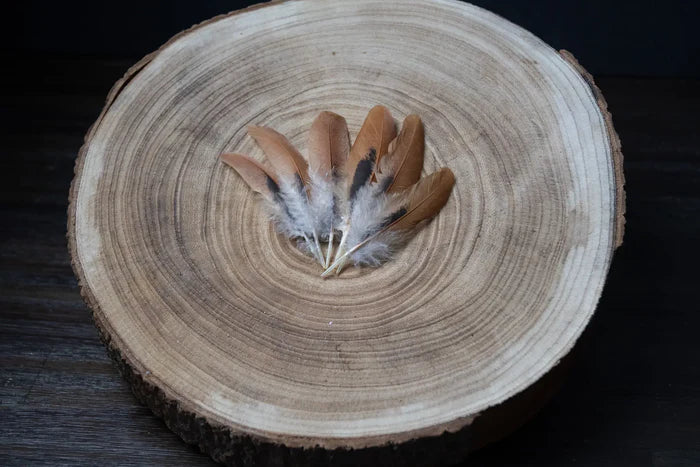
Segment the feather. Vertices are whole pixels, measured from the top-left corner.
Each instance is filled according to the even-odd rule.
[[[387,183],[385,191],[390,193],[402,191],[409,188],[417,182],[420,178],[423,167],[424,155],[424,130],[422,120],[416,115],[410,115],[405,118],[400,133],[392,142],[389,147],[389,153],[380,160],[377,165],[377,175],[380,180],[383,173],[392,177]]]
[[[361,242],[370,235],[378,231],[386,225],[386,218],[392,215],[390,214],[401,208],[397,205],[398,196],[384,192],[380,184],[367,184],[360,189],[357,194],[354,205],[349,218],[349,227],[344,238],[349,246],[351,247]],[[360,263],[376,265],[384,260],[386,255],[377,251],[370,261]]]
[[[293,179],[295,174],[298,175],[305,185],[309,182],[308,169],[308,165],[306,161],[291,143],[284,136],[272,129],[260,126],[248,125],[248,132],[254,139],[261,148],[275,169],[280,179],[285,178]]]
[[[260,126],[249,125],[248,132],[261,148],[275,169],[279,182],[281,199],[286,208],[286,213],[291,214],[291,219],[281,214],[275,219],[278,225],[282,227],[282,231],[291,236],[298,236],[304,238],[308,247],[315,255],[321,264],[325,265],[317,232],[314,224],[309,197],[310,181],[307,162],[292,144],[283,135],[272,129]],[[309,238],[314,239],[311,245]]]
[[[262,149],[276,171],[280,181],[283,197],[287,207],[294,206],[295,209],[288,210],[293,214],[292,220],[299,223],[296,230],[303,234],[299,236],[305,239],[308,247],[314,254],[323,267],[326,263],[322,254],[317,231],[314,224],[309,197],[310,186],[309,167],[306,161],[293,145],[281,134],[270,128],[253,125],[248,125],[248,133]],[[309,237],[313,238],[313,245],[310,244]]]
[[[405,213],[387,225],[386,229],[397,230],[409,229],[414,227],[420,222],[434,217],[448,201],[450,194],[455,182],[455,178],[453,172],[448,168],[443,168],[419,181],[410,192],[402,208],[405,209]]]
[[[341,170],[348,158],[350,147],[349,135],[346,121],[343,117],[331,112],[324,111],[319,114],[312,124],[309,136],[308,147],[309,171],[325,177],[330,178]]]
[[[337,255],[343,255],[346,241],[346,235],[351,226],[351,212],[353,208],[354,198],[363,186],[372,180],[376,164],[387,151],[390,143],[396,136],[396,129],[393,118],[386,107],[378,105],[370,110],[352,146],[344,172],[347,197],[345,205],[341,239]]]
[[[374,148],[370,148],[366,156],[358,162],[351,182],[350,183],[348,191],[348,196],[349,208],[351,209],[354,201],[361,188],[368,184],[373,173],[375,165],[376,155],[376,151]]]
[[[279,189],[277,180],[268,170],[259,163],[248,156],[232,153],[225,153],[220,155],[222,161],[233,168],[254,191],[259,193],[269,200],[273,200]]]
[[[309,174],[311,186],[311,206],[317,230],[322,235],[327,235],[328,247],[324,262],[324,268],[330,263],[333,247],[334,230],[340,224],[340,220],[336,190],[338,175],[346,163],[350,149],[350,140],[346,121],[343,117],[331,112],[324,111],[319,114],[311,126],[307,150],[309,162]]]
[[[255,192],[262,194],[266,202],[266,206],[271,219],[279,232],[290,237],[300,237],[304,239],[302,246],[313,254],[319,259],[314,244],[310,241],[309,236],[312,229],[312,223],[309,218],[304,185],[296,175],[292,184],[285,180],[280,184],[270,172],[258,162],[247,156],[231,153],[225,153],[220,155],[222,161],[233,168]],[[325,262],[320,263],[325,266]]]
[[[338,274],[349,259],[357,265],[378,265],[387,260],[412,235],[416,226],[436,215],[447,202],[455,182],[452,172],[445,168],[421,180],[424,157],[424,129],[420,118],[415,115],[406,116],[398,137],[391,114],[385,107],[375,106],[368,114],[352,147],[345,120],[341,116],[330,112],[321,112],[313,122],[308,139],[308,162],[282,134],[266,127],[250,126],[248,131],[265,153],[273,170],[244,155],[229,153],[220,155],[222,161],[235,169],[248,185],[263,196],[271,218],[278,231],[290,237],[297,238],[299,246],[316,257],[325,268],[323,278],[334,271]],[[336,228],[343,232],[333,263],[329,266],[333,252],[333,238]],[[329,242],[325,258],[318,238]]]
[[[322,277],[327,276],[347,258],[351,258],[357,265],[366,264],[376,265],[388,259],[395,249],[409,236],[411,229],[420,223],[435,216],[447,202],[455,182],[455,177],[450,169],[444,168],[417,182],[410,191],[399,194],[378,192],[377,185],[366,187],[357,195],[357,215],[353,217],[352,228],[346,236],[351,247],[338,258],[323,272]]]
[[[345,172],[346,178],[350,183],[353,180],[356,169],[361,160],[366,159],[372,148],[376,157],[376,162],[380,161],[382,156],[387,153],[390,142],[396,138],[396,129],[393,118],[387,108],[383,106],[377,105],[370,110],[353,144],[349,155]]]

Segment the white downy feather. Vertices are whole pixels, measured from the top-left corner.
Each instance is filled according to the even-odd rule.
[[[344,251],[350,251],[357,245],[371,237],[387,225],[388,221],[395,212],[400,209],[402,196],[395,194],[389,194],[384,191],[384,184],[381,179],[376,183],[371,183],[362,187],[358,192],[352,207],[346,241],[347,247]],[[405,234],[394,231],[387,231],[370,240],[363,247],[348,255],[356,266],[364,265],[377,266],[389,259],[400,245],[405,241]]]
[[[335,198],[334,185],[329,179],[322,175],[315,172],[310,172],[310,193],[309,206],[312,223],[321,240],[327,241],[332,226],[335,220]]]
[[[310,201],[310,208],[314,226],[321,240],[328,243],[328,245],[325,256],[321,250],[321,255],[324,259],[322,264],[325,268],[330,264],[335,230],[340,224],[340,218],[338,208],[338,198],[336,194],[336,185],[337,177],[333,174],[328,177],[313,171],[310,174],[310,186],[311,190]]]
[[[305,189],[299,179],[280,178],[279,191],[275,197],[267,203],[271,219],[279,232],[289,237],[302,238],[298,243],[302,249],[311,253],[324,265],[317,238],[313,210]]]

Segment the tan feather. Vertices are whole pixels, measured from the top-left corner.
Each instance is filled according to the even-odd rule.
[[[347,250],[342,250],[342,254],[322,273],[320,277],[327,277],[337,268],[336,275],[342,269],[348,257],[383,233],[392,230],[397,231],[411,229],[419,223],[436,215],[447,202],[455,182],[455,176],[449,168],[443,168],[418,182],[407,196],[402,208],[394,213],[395,219],[389,223],[383,228],[363,241]]]
[[[374,178],[374,169],[381,158],[388,150],[389,144],[396,136],[396,129],[393,118],[386,107],[379,105],[371,108],[351,148],[344,171],[346,186],[348,193],[348,207],[352,204],[352,200],[360,188]],[[341,240],[336,255],[343,255],[347,232],[350,227],[347,219],[342,229]],[[366,160],[370,162],[361,164],[361,170],[357,170],[361,162]],[[346,219],[349,218],[349,212],[346,212]]]
[[[400,230],[412,228],[420,222],[431,218],[437,214],[447,202],[455,182],[455,178],[453,172],[448,168],[443,168],[438,171],[420,180],[412,189],[408,196],[407,202],[404,206],[406,213],[387,226],[384,230]]]
[[[311,178],[318,176],[330,182],[331,188],[335,185],[334,176],[341,173],[347,161],[350,150],[350,140],[346,120],[341,116],[331,112],[325,111],[320,113],[314,121],[311,127],[307,149]],[[332,220],[328,235],[328,246],[323,264],[326,268],[330,262],[333,249],[334,232],[336,227]],[[311,193],[312,197],[316,198],[317,193]],[[325,199],[322,193],[320,199]],[[317,184],[314,188],[320,188]]]
[[[424,128],[421,119],[416,115],[410,115],[405,118],[399,134],[389,147],[389,153],[383,157],[378,165],[377,173],[393,173],[393,180],[386,190],[390,193],[402,191],[414,185],[420,178],[423,167],[424,157]]]
[[[358,163],[367,156],[373,148],[376,154],[376,162],[380,161],[382,156],[387,153],[390,142],[396,137],[396,128],[392,117],[388,109],[382,105],[377,105],[370,110],[353,144],[347,161],[345,173],[348,181],[352,182]]]
[[[324,111],[319,114],[312,124],[309,135],[308,148],[309,170],[329,179],[335,171],[339,171],[346,163],[350,150],[350,142],[346,120],[341,116],[332,112]]]
[[[234,168],[247,184],[255,191],[270,199],[274,198],[274,193],[271,191],[270,182],[273,182],[273,187],[277,187],[277,180],[268,170],[259,163],[248,156],[232,153],[225,153],[220,155],[220,159],[226,164]]]
[[[308,165],[306,161],[291,143],[283,135],[272,129],[265,127],[250,125],[248,128],[248,132],[255,140],[264,152],[276,171],[279,177],[292,177],[297,174],[306,185],[309,181],[308,172]]]

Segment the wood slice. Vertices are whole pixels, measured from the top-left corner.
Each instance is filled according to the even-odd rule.
[[[183,32],[133,67],[113,88],[79,155],[70,200],[68,235],[75,271],[107,346],[139,397],[187,442],[196,443],[217,460],[234,464],[386,461],[416,464],[455,459],[520,424],[556,387],[561,365],[595,310],[615,248],[622,239],[624,200],[620,147],[603,99],[592,80],[569,53],[558,53],[528,32],[495,15],[471,5],[443,0],[323,2],[303,0],[268,4],[219,17]],[[456,186],[444,211],[388,263],[380,268],[349,268],[339,277],[322,281],[318,265],[272,228],[254,194],[217,156],[229,150],[264,158],[244,128],[249,124],[269,125],[284,134],[303,151],[312,120],[322,109],[344,114],[354,137],[367,111],[375,104],[385,104],[399,121],[414,112],[426,123],[426,174],[446,165],[456,174]]]

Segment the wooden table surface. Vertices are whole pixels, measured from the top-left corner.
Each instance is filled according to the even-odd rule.
[[[626,239],[617,253],[595,317],[583,337],[566,383],[544,410],[510,437],[475,454],[468,465],[615,466],[700,466],[700,306],[697,292],[700,286],[700,81],[611,77],[596,79],[607,99],[623,144],[628,197]],[[52,464],[102,464],[213,465],[209,458],[183,443],[144,407],[139,405],[107,356],[79,292],[70,265],[65,239],[67,197],[75,158],[87,129],[97,116],[110,87],[131,62],[90,59],[41,58],[6,59],[0,92],[1,133],[0,253],[0,465]]]

